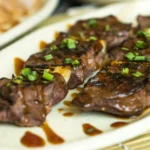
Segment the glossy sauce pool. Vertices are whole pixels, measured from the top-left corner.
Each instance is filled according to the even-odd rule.
[[[44,41],[40,41],[39,46],[39,47],[41,51],[49,44]]]
[[[86,123],[82,125],[83,131],[86,135],[91,136],[97,135],[103,133],[103,131],[98,129],[92,125],[88,123]]]
[[[26,131],[24,135],[21,139],[21,142],[24,146],[32,148],[38,147],[42,147],[45,146],[45,141],[39,136],[29,131],[27,131],[27,133]]]
[[[69,101],[65,100],[63,103],[64,105],[68,107],[72,107],[71,101]]]
[[[48,141],[53,144],[60,144],[64,143],[64,139],[55,133],[50,127],[47,123],[44,123],[42,126],[42,128],[46,135]]]
[[[20,58],[16,57],[14,60],[14,65],[15,75],[18,76],[19,76],[22,69],[23,69],[24,65],[25,62]]]
[[[128,125],[128,123],[126,122],[115,122],[110,125],[110,126],[114,128],[117,128],[122,127],[126,125]]]
[[[74,115],[75,114],[71,112],[67,112],[63,114],[63,116],[68,117],[70,117]]]

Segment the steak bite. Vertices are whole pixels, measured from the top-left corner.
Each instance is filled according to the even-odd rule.
[[[74,105],[86,111],[94,110],[108,113],[125,117],[128,117],[141,114],[144,109],[149,106],[150,106],[150,84],[149,80],[150,74],[150,64],[148,63],[129,63],[123,62],[119,64],[116,63],[111,66],[104,67],[95,77],[91,78],[85,86],[84,90],[80,93],[78,95],[72,102]]]
[[[143,37],[132,37],[134,38],[130,38],[122,43],[119,47],[113,49],[108,53],[109,59],[110,57],[110,61],[116,60],[119,61],[133,61],[131,62],[136,61],[149,61],[150,55],[150,42]]]
[[[119,46],[120,44],[130,36],[131,26],[131,24],[129,24],[121,23],[116,17],[109,15],[111,16],[109,16],[102,18],[95,18],[84,20],[77,21],[68,31],[70,35],[82,38],[82,39],[86,39],[92,36],[94,36],[98,38],[99,39],[104,40],[108,43],[107,44],[108,49]]]
[[[90,38],[86,40],[82,40],[68,35],[68,34],[64,33],[60,33],[60,34],[55,41],[48,46],[47,47],[44,51],[31,55],[29,59],[26,61],[25,65],[26,67],[37,68],[53,68],[54,72],[58,67],[62,66],[67,67],[70,71],[71,73],[69,78],[67,82],[68,82],[68,86],[70,89],[74,88],[83,83],[85,78],[90,76],[92,73],[100,68],[103,62],[105,55],[105,42],[97,40],[96,38]]]
[[[50,111],[52,107],[53,106],[60,101],[65,97],[68,91],[67,89],[67,85],[64,79],[61,75],[56,73],[54,74],[49,73],[48,70],[43,70],[45,71],[39,70],[32,70],[28,68],[26,68],[22,70],[22,74],[21,75],[17,77],[13,77],[13,79],[11,80],[6,78],[2,78],[0,81],[0,122],[4,122],[11,123],[15,124],[19,126],[38,126],[42,125],[45,120],[46,116]]]

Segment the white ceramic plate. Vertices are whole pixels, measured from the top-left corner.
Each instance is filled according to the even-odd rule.
[[[73,110],[67,107],[61,102],[53,108],[47,117],[47,121],[51,128],[59,135],[65,139],[65,143],[60,145],[53,145],[47,142],[45,147],[38,149],[41,150],[80,150],[95,149],[102,148],[108,146],[127,140],[145,132],[150,129],[150,123],[149,110],[146,114],[135,119],[124,120],[122,121],[130,122],[130,124],[124,127],[118,129],[114,129],[110,127],[111,123],[122,120],[118,118],[98,112],[81,112]],[[119,4],[110,6],[96,11],[90,12],[82,16],[46,27],[35,32],[14,44],[8,47],[0,52],[0,77],[6,76],[7,77],[11,77],[11,75],[14,71],[13,66],[14,57],[19,57],[25,60],[32,54],[39,51],[39,42],[42,40],[49,42],[53,40],[53,36],[56,31],[65,31],[67,23],[73,23],[79,19],[83,19],[91,17],[102,17],[111,14],[118,16],[122,21],[127,22],[135,22],[135,17],[139,14],[150,14],[149,9],[150,1],[148,0],[143,3],[139,3]],[[26,150],[27,148],[22,145],[20,141],[21,138],[24,134],[28,130],[39,135],[46,141],[46,137],[42,129],[38,127],[30,128],[24,128],[18,127],[11,125],[0,124],[0,149],[5,150]],[[104,131],[104,133],[93,137],[89,137],[85,135],[82,129],[82,123],[89,123],[100,129]],[[75,113],[75,115],[71,117],[64,117],[62,112],[58,112],[58,108],[64,108],[66,112],[70,111]],[[64,100],[71,100],[70,94],[75,91],[70,91],[68,95]]]
[[[47,0],[47,2],[45,4],[38,12],[33,15],[29,17],[19,24],[6,32],[2,34],[0,34],[0,47],[9,42],[15,38],[21,35],[34,27],[49,16],[54,11],[58,4],[59,0]]]

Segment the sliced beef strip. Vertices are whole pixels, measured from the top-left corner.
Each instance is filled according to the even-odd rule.
[[[42,125],[46,118],[46,116],[50,111],[53,105],[54,105],[61,101],[66,95],[68,91],[67,86],[67,85],[64,79],[61,75],[56,73],[57,74],[52,74],[55,76],[54,77],[53,81],[48,82],[44,83],[43,79],[39,78],[35,81],[34,82],[24,81],[22,83],[18,84],[13,83],[13,80],[8,79],[3,77],[0,81],[0,122],[9,123],[11,123],[20,126],[24,126],[29,127],[34,126],[38,126]]]
[[[95,36],[99,39],[105,40],[107,42],[108,50],[119,45],[130,36],[130,31],[132,30],[131,28],[131,24],[128,24],[122,23],[115,17],[111,15],[103,18],[92,18],[90,19],[77,21],[68,31],[70,35],[78,37],[85,39],[90,37],[91,36]],[[92,20],[96,20],[96,23],[92,25],[91,22]]]
[[[140,29],[149,28],[150,28],[150,16],[145,16],[139,15],[137,18],[138,24]]]
[[[48,46],[47,47],[43,52],[38,53],[31,55],[25,64],[26,67],[37,68],[48,68],[60,66],[67,66],[69,65],[71,70],[71,74],[70,78],[68,82],[68,86],[70,89],[74,88],[83,83],[85,78],[89,76],[95,71],[101,67],[105,54],[105,48],[101,43],[101,41],[96,40],[94,41],[75,39],[76,43],[76,48],[72,49],[70,49],[66,47],[62,48],[61,45],[61,44],[64,39],[71,38],[68,34],[64,33],[60,33],[60,34],[55,41]],[[80,65],[76,67],[75,67],[70,64],[66,64],[64,63],[66,58],[70,58],[73,60],[78,60],[80,63]],[[51,54],[52,54],[53,58],[52,60],[46,61],[44,58],[44,56]],[[49,48],[55,45],[59,49],[55,50],[52,50]],[[103,43],[105,46],[104,42]]]
[[[149,106],[150,106],[150,84],[149,80],[150,74],[150,64],[144,63],[125,63],[121,65],[112,66],[108,66],[104,68],[94,77],[89,80],[82,92],[78,94],[78,95],[74,100],[73,98],[72,104],[78,107],[83,110],[88,111],[94,110],[96,111],[100,111],[124,117],[128,117],[141,114],[144,109]],[[130,73],[126,76],[121,74],[120,72],[124,67],[128,67],[130,69]],[[144,74],[140,77],[134,77],[132,74],[136,72],[137,70]]]
[[[111,62],[112,61],[114,60],[119,61],[127,61],[127,59],[125,57],[126,54],[130,52],[135,53],[133,54],[138,54],[139,56],[143,56],[150,57],[150,42],[147,40],[141,37],[137,37],[135,36],[134,38],[130,38],[123,42],[119,47],[115,48],[110,51],[109,50],[108,56]],[[146,47],[140,49],[136,47],[136,42],[139,41],[139,40],[144,42],[146,43]],[[127,49],[129,50],[124,50]]]

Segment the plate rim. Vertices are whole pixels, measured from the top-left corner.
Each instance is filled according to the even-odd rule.
[[[51,15],[58,5],[60,0],[47,0],[46,4],[36,13],[28,17],[22,22],[20,23],[16,26],[5,32],[1,34],[0,35],[0,47],[1,47],[12,41],[14,39],[18,37],[28,31],[35,27],[37,25],[49,16]]]

